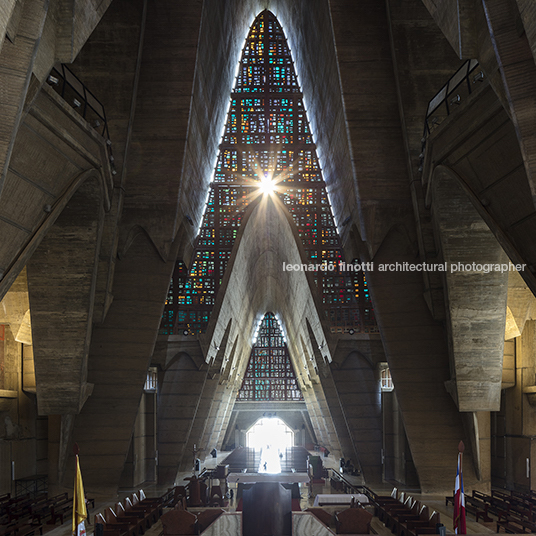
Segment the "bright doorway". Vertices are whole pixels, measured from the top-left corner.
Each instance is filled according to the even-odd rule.
[[[280,419],[275,417],[259,419],[247,432],[247,447],[260,451],[260,461],[258,469],[258,473],[281,473],[281,463],[285,455],[286,449],[293,446],[294,442],[294,432]]]
[[[260,418],[247,432],[247,447],[259,450],[268,448],[283,452],[287,448],[294,446],[294,432],[280,419],[276,417]]]

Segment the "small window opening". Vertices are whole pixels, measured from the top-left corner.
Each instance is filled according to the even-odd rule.
[[[380,384],[382,392],[388,392],[394,390],[394,386],[389,367],[388,367],[387,363],[381,363],[380,366]]]
[[[157,390],[157,368],[155,367],[149,367],[147,374],[147,376],[144,388],[145,392],[156,392]]]

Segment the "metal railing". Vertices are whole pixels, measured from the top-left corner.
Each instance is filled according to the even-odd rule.
[[[97,98],[80,80],[65,64],[56,64],[52,69],[47,78],[47,82],[62,98],[66,102],[104,138],[106,142],[112,173],[114,176],[116,174],[105,110],[103,105]]]
[[[342,491],[345,493],[365,493],[365,486],[352,484],[344,475],[335,469],[331,468],[327,468],[330,482],[339,482],[341,487],[338,491]]]
[[[421,147],[419,172],[423,171],[426,143],[428,135],[443,122],[446,118],[450,116],[454,108],[460,105],[473,91],[473,85],[483,81],[485,77],[484,72],[479,67],[479,63],[477,59],[472,59],[465,62],[429,102],[426,114],[423,135],[421,141]]]
[[[425,136],[431,132],[441,121],[452,113],[453,108],[461,103],[464,97],[472,93],[472,85],[484,80],[484,73],[479,67],[479,62],[475,59],[471,59],[464,63],[462,66],[448,81],[429,102],[426,114],[424,132]]]

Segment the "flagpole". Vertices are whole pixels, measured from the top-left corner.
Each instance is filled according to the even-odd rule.
[[[463,453],[465,449],[463,441],[460,441],[458,448],[458,463],[455,487],[453,520],[454,530],[456,534],[466,534],[466,527],[465,504],[463,478]]]
[[[74,483],[73,502],[72,525],[72,536],[85,536],[86,532],[84,520],[87,518],[87,512],[85,500],[85,496],[82,479],[79,461],[79,447],[76,442],[73,447],[73,451],[75,455],[75,474]]]

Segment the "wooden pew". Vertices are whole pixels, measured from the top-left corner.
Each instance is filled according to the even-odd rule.
[[[43,533],[43,526],[39,524],[19,523],[15,523],[10,525],[0,527],[0,536],[36,536],[37,530],[41,536]]]
[[[163,512],[163,506],[159,503],[153,503],[149,502],[145,503],[141,503],[136,493],[133,493],[130,497],[131,503],[133,509],[141,509],[145,511],[151,512],[154,517],[155,523],[159,519]]]
[[[471,496],[465,495],[465,507],[467,512],[475,515],[477,523],[482,516],[483,521],[488,522],[492,521],[488,514],[488,510],[492,500],[486,501],[486,495],[474,489]],[[453,496],[445,496],[445,504],[448,505],[449,501],[454,507],[454,493]]]
[[[435,533],[436,529],[436,524],[441,522],[439,513],[435,511],[430,514],[428,506],[424,505],[421,509],[420,515],[418,520],[414,520],[412,519],[398,525],[397,530],[397,536],[413,536],[417,534]],[[433,532],[429,531],[433,528]]]
[[[381,506],[379,519],[384,523],[386,527],[391,528],[394,519],[400,514],[408,514],[412,513],[412,509],[415,501],[410,495],[406,496],[405,494],[401,494],[401,499],[405,500],[402,502],[386,504]]]
[[[405,512],[401,511],[395,512],[392,514],[388,514],[389,522],[389,527],[393,533],[398,534],[399,530],[399,525],[407,523],[411,521],[417,521],[421,519],[421,514],[423,510],[428,507],[415,500],[412,504],[411,510]]]
[[[493,499],[497,499],[506,505],[506,509],[507,513],[517,515],[530,521],[535,522],[533,511],[533,504],[511,494],[508,494],[498,490],[492,490],[491,495]]]
[[[382,505],[387,503],[391,503],[399,501],[399,494],[398,490],[395,486],[389,496],[382,496],[378,495],[369,488],[365,486],[364,488],[366,494],[374,505]]]
[[[152,507],[148,505],[144,506],[138,504],[134,505],[130,497],[125,498],[123,505],[125,512],[129,513],[136,512],[143,512],[144,516],[149,516],[149,522],[152,524],[157,522],[160,516],[160,511],[158,507]]]
[[[140,504],[149,504],[154,505],[158,504],[159,505],[163,503],[164,501],[164,497],[159,497],[147,498],[143,490],[144,489],[140,489],[138,493],[139,499]]]
[[[64,524],[64,515],[67,514],[67,518],[72,512],[72,504],[73,500],[72,498],[68,498],[66,492],[65,494],[66,497],[59,500],[50,505],[50,512],[51,518],[48,522],[48,524],[56,525],[57,520],[60,520],[60,524]]]
[[[29,515],[30,510],[32,505],[36,500],[28,494],[21,500],[9,501],[7,507],[8,523],[11,523],[13,521],[17,521],[26,516]],[[39,500],[44,496],[39,496]]]
[[[211,508],[197,513],[197,521],[198,525],[199,533],[201,533],[205,530],[219,517],[224,513],[224,510],[222,509]]]
[[[197,516],[185,510],[173,509],[161,516],[164,536],[187,535],[198,535],[198,527]]]
[[[104,536],[136,536],[136,527],[125,523],[107,523],[104,517],[101,513],[97,513],[95,517],[95,525],[99,524],[103,525],[103,532]]]
[[[131,516],[118,516],[114,510],[110,506],[104,510],[104,518],[106,523],[110,525],[126,524],[134,528],[134,534],[137,536],[141,536],[145,531],[146,522],[143,518]]]
[[[30,512],[30,516],[33,522],[41,523],[48,515],[51,515],[51,506],[57,503],[60,503],[65,501],[69,501],[67,492],[66,492],[50,498],[46,495],[40,500],[34,503],[31,508]]]
[[[336,528],[337,534],[370,534],[370,525],[373,515],[363,508],[359,507],[357,508],[349,508],[340,512],[335,515]]]
[[[115,504],[115,511],[118,517],[132,517],[136,519],[141,519],[145,528],[150,528],[153,523],[152,521],[153,517],[150,512],[138,509],[126,511],[121,502]]]
[[[511,514],[503,515],[498,519],[496,526],[496,532],[499,533],[501,528],[503,528],[505,532],[516,534],[519,533],[536,533],[536,524],[528,520]]]
[[[475,496],[473,491],[473,496],[465,496],[465,505],[466,511],[474,515],[475,516],[477,523],[481,517],[484,522],[491,522],[492,518],[488,515],[489,503],[485,502],[480,498]]]

